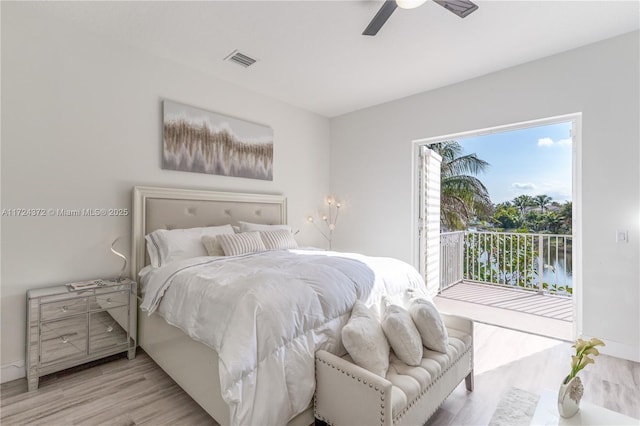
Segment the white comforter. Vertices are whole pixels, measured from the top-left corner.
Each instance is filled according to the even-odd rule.
[[[242,256],[217,258],[203,257],[174,262],[152,270],[142,277],[145,294],[141,308],[150,314],[157,308],[167,322],[180,328],[191,337],[213,348],[219,355],[220,382],[223,399],[230,405],[231,421],[233,425],[284,424],[308,407],[314,392],[314,354],[319,348],[340,354],[344,352],[339,333],[349,318],[352,307],[357,299],[379,306],[383,295],[401,296],[408,287],[423,293],[424,283],[418,272],[408,264],[391,258],[375,258],[354,254],[305,250],[280,250]]]

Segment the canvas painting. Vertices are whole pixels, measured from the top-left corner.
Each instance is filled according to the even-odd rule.
[[[273,180],[273,130],[269,127],[167,100],[163,100],[163,158],[162,165],[164,169],[266,180]]]

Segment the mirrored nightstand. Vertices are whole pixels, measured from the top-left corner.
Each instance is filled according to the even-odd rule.
[[[61,285],[31,290],[27,291],[27,317],[26,372],[29,391],[37,389],[39,377],[77,365],[122,352],[126,352],[129,359],[135,358],[137,313],[137,283],[129,279],[121,280],[96,280],[100,283],[98,287],[74,290],[65,285]]]

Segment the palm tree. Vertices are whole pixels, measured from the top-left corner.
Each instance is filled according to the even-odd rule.
[[[562,223],[562,219],[558,213],[552,211],[547,213],[545,218],[544,218],[546,229],[550,232],[554,234],[558,234],[560,230]]]
[[[544,195],[537,195],[534,199],[535,205],[539,206],[542,213],[544,213],[545,209],[548,207],[552,200],[552,198],[548,196],[543,194]]]
[[[560,206],[559,213],[561,221],[561,231],[564,233],[572,234],[572,201],[568,201]]]
[[[520,211],[521,218],[524,218],[525,212],[527,207],[530,207],[536,205],[532,197],[527,195],[521,195],[515,198],[514,197],[513,203]]]
[[[475,216],[488,215],[492,205],[487,189],[481,181],[473,176],[484,171],[489,167],[489,163],[477,157],[476,153],[464,155],[462,147],[456,140],[450,140],[431,145],[430,148],[439,154],[443,159],[441,165],[441,221],[446,228],[453,230],[464,229],[471,219]]]

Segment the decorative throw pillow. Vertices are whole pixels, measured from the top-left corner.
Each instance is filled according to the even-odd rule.
[[[413,321],[409,312],[403,307],[394,304],[390,304],[386,306],[382,323],[382,328],[388,341],[397,357],[406,364],[412,366],[419,366],[421,362],[423,354],[423,345],[421,336]]]
[[[448,333],[443,321],[436,307],[431,300],[421,297],[411,299],[408,310],[419,332],[422,339],[422,343],[426,348],[443,353],[446,353],[448,345]]]
[[[158,267],[175,260],[187,259],[200,256],[207,256],[207,252],[201,238],[205,235],[212,236],[222,234],[234,234],[231,225],[218,226],[204,227],[181,229],[174,229],[170,230],[162,229],[157,230],[145,236],[147,249],[152,266]]]
[[[223,256],[225,255],[221,245],[216,236],[204,235],[201,240],[209,256]]]
[[[233,234],[227,234],[216,236],[226,256],[232,256],[263,251],[267,250],[260,236],[259,232],[243,232],[245,233]]]
[[[356,301],[349,320],[342,330],[342,339],[344,347],[357,365],[370,371],[382,377],[385,377],[389,366],[389,345],[379,322],[377,318],[367,306],[360,301]]]
[[[287,230],[291,232],[291,228],[289,225],[281,224],[276,225],[260,224],[252,223],[248,222],[238,221],[239,226],[240,228],[240,232],[268,231],[283,230]]]
[[[288,230],[282,229],[283,230],[270,231],[266,231],[260,232],[261,238],[267,249],[271,250],[274,249],[297,249],[298,245],[292,233]]]

